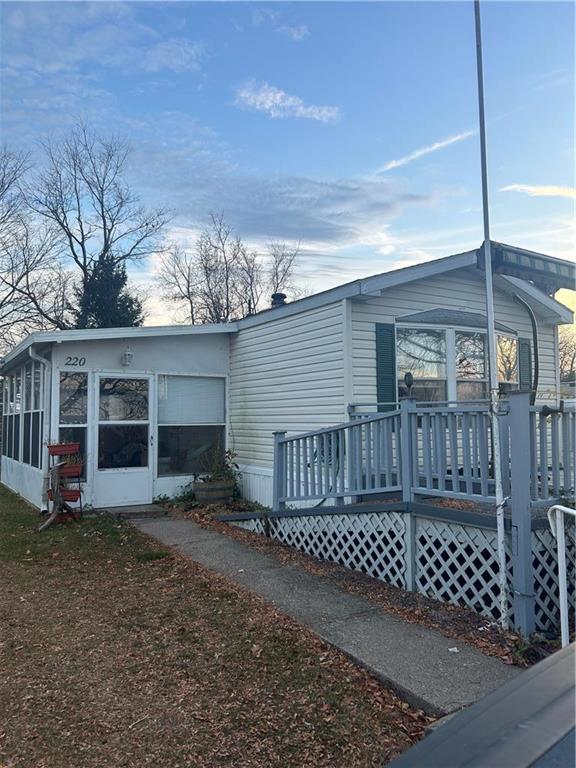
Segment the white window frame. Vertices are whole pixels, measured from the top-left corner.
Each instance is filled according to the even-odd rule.
[[[155,438],[155,443],[157,447],[153,471],[154,480],[162,480],[173,479],[175,480],[192,478],[194,474],[164,474],[160,475],[158,471],[158,461],[159,457],[158,452],[160,440],[160,436],[159,432],[161,427],[171,427],[188,426],[207,427],[212,426],[223,427],[224,431],[224,449],[228,450],[228,443],[229,385],[228,376],[224,374],[177,372],[158,372],[156,375],[156,401],[155,405],[156,413]],[[160,378],[163,377],[179,377],[204,379],[208,378],[224,380],[224,422],[184,422],[176,424],[168,424],[160,421],[159,414],[159,405],[158,400],[160,389]]]
[[[397,330],[402,329],[444,331],[446,348],[446,379],[438,379],[438,381],[447,381],[447,403],[457,403],[457,382],[456,349],[456,333],[461,332],[482,334],[487,337],[487,329],[462,326],[446,326],[429,323],[413,323],[395,322],[395,343],[397,352]],[[495,335],[515,340],[517,345],[517,357],[519,353],[519,338],[517,334],[497,331]],[[470,381],[485,381],[489,389],[489,367],[487,341],[486,337],[485,349],[486,361],[486,379],[470,379]],[[398,357],[396,353],[396,376],[395,381],[398,388],[399,378]],[[517,368],[519,377],[519,360],[517,360]],[[488,400],[488,391],[485,399]]]

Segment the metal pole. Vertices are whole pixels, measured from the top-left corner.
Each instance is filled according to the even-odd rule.
[[[483,243],[485,279],[490,393],[490,407],[492,431],[493,457],[496,501],[498,557],[499,563],[500,618],[503,628],[508,628],[508,610],[506,556],[505,552],[504,507],[498,411],[499,402],[498,397],[497,358],[493,293],[488,194],[486,141],[481,33],[480,0],[475,0],[475,26],[476,34],[478,94],[483,211],[484,239]]]

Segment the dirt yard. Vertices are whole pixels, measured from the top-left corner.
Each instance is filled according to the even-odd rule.
[[[381,766],[420,737],[429,721],[324,643],[259,600],[221,578],[157,546],[127,526],[105,519],[53,527],[39,535],[35,530],[39,515],[0,487],[0,765],[4,768],[128,768],[146,766],[169,768],[301,766]]]

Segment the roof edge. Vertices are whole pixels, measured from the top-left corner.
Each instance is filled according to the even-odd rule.
[[[225,324],[189,325],[175,326],[147,326],[93,329],[77,329],[46,331],[37,331],[30,334],[15,346],[4,358],[0,358],[0,373],[5,370],[7,365],[32,346],[39,344],[50,344],[89,340],[106,340],[171,336],[226,334],[233,333],[238,330],[236,321]]]

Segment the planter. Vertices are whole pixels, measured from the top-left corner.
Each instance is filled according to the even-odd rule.
[[[61,477],[69,477],[76,478],[81,476],[83,471],[83,464],[80,463],[76,464],[66,464],[59,468],[59,473]]]
[[[194,482],[193,487],[194,494],[198,502],[202,504],[217,504],[229,502],[232,498],[234,490],[235,484],[234,480],[221,480],[223,481],[205,482]]]
[[[80,490],[74,489],[65,488],[61,488],[60,491],[61,498],[65,501],[76,502],[80,500],[81,493]]]
[[[80,445],[77,441],[76,443],[60,444],[56,444],[48,445],[48,451],[50,456],[60,456],[71,455],[79,453]]]

